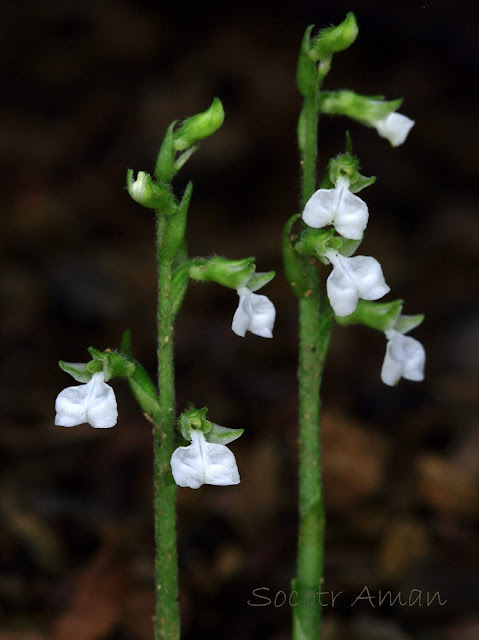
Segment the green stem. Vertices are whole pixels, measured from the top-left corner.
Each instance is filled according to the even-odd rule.
[[[324,559],[325,516],[321,472],[320,412],[320,385],[331,332],[331,316],[329,304],[321,311],[320,303],[319,274],[316,266],[307,264],[306,269],[311,287],[299,303],[299,316],[300,334],[298,375],[299,387],[299,528],[296,578],[293,582],[293,588],[297,591],[300,604],[293,609],[293,640],[319,640],[321,636],[321,608],[318,594],[323,583]],[[316,189],[317,139],[319,82],[315,95],[305,97],[301,118],[300,150],[302,179],[301,202],[302,208]]]
[[[160,394],[159,424],[154,427],[154,518],[155,529],[156,611],[154,626],[154,640],[180,640],[180,621],[178,599],[178,578],[176,536],[176,485],[171,477],[170,460],[174,449],[175,409],[175,397],[173,351],[173,319],[171,295],[172,261],[163,257],[163,240],[169,219],[159,214],[157,220],[158,305],[157,314],[158,340],[158,382]]]

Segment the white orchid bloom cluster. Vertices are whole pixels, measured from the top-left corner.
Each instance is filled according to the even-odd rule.
[[[351,257],[351,248],[359,246],[347,241],[361,241],[368,222],[369,214],[367,204],[350,190],[350,179],[338,173],[334,188],[317,190],[307,202],[302,215],[304,222],[310,227],[317,229],[332,225],[337,233],[347,240],[340,242],[336,236],[329,247],[323,245],[316,254],[326,263],[330,263],[333,267],[326,284],[329,301],[336,316],[341,319],[355,313],[359,300],[372,301],[379,300],[391,290],[386,283],[381,266],[375,258],[361,255]],[[410,380],[419,381],[424,379],[425,352],[423,346],[416,340],[403,334],[416,326],[408,316],[400,316],[396,324],[385,331],[388,342],[381,377],[385,384],[395,385],[401,377]],[[392,113],[379,126],[389,128],[398,136],[405,136],[414,123],[400,114]]]
[[[96,428],[111,428],[116,424],[118,416],[116,399],[112,387],[106,384],[104,372],[92,373],[90,380],[83,384],[68,387],[59,393],[56,399],[55,407],[56,413],[55,424],[60,426],[71,427],[86,423]]]
[[[233,441],[242,435],[243,429],[228,429],[206,420],[207,408],[197,410],[193,408],[186,411],[180,416],[179,425],[182,436],[192,444],[185,446],[180,446],[173,453],[171,459],[171,466],[173,478],[178,486],[196,489],[205,484],[221,486],[235,485],[240,483],[240,478],[234,454],[226,445]]]

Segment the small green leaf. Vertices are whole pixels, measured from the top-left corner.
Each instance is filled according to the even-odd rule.
[[[172,300],[172,309],[173,317],[176,316],[180,309],[186,292],[189,281],[189,265],[187,261],[184,264],[179,266],[175,271],[172,280],[172,294],[171,292]]]
[[[303,97],[311,97],[315,95],[318,83],[316,65],[309,55],[310,49],[310,36],[314,25],[310,25],[306,30],[302,41],[298,61],[296,75],[297,85],[300,92]]]

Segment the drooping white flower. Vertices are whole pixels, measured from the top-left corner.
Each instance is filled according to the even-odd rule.
[[[190,430],[191,442],[190,446],[180,446],[173,453],[171,459],[171,467],[174,480],[178,486],[196,489],[205,484],[224,486],[239,484],[240,478],[234,455],[225,445],[208,443],[202,430]]]
[[[253,293],[248,287],[245,286],[238,289],[237,293],[240,297],[238,307],[234,315],[232,323],[232,331],[239,336],[244,337],[246,332],[249,331],[259,336],[267,338],[273,338],[272,332],[275,320],[276,312],[274,305],[266,296]]]
[[[425,351],[423,346],[420,342],[393,329],[385,332],[388,341],[384,360],[381,373],[381,378],[384,383],[390,386],[396,385],[399,381],[401,377],[413,381],[422,381],[424,378],[425,356]]]
[[[118,416],[116,399],[112,387],[105,383],[103,372],[94,373],[89,382],[75,386],[67,387],[58,394],[55,405],[56,412],[55,425],[71,427],[84,423],[88,423],[95,428],[110,428],[116,424]]]
[[[393,112],[384,118],[375,121],[371,123],[381,137],[388,139],[392,146],[395,147],[401,145],[406,139],[411,129],[415,123],[413,120],[402,114]]]
[[[332,224],[340,235],[349,239],[360,240],[367,225],[369,216],[367,204],[360,198],[349,191],[349,178],[339,176],[334,189],[318,189],[311,197],[306,204],[302,216],[306,224],[313,228],[320,228]]]
[[[334,312],[337,316],[346,316],[352,314],[355,310],[359,299],[370,300],[376,300],[381,298],[390,291],[390,287],[386,284],[379,262],[375,258],[363,256],[346,257],[335,251],[330,251],[325,255],[333,265],[333,269],[327,280],[327,293]]]

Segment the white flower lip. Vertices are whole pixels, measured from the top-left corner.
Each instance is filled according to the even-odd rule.
[[[143,171],[138,171],[137,179],[132,182],[130,189],[130,195],[135,199],[141,198],[144,193],[146,185],[146,173]]]
[[[352,314],[355,310],[359,299],[370,300],[376,300],[381,298],[390,291],[390,287],[386,284],[379,261],[371,257],[359,256],[348,258],[334,251],[330,251],[326,255],[333,265],[333,269],[327,280],[327,293],[334,312],[337,316],[346,316]]]
[[[347,239],[360,240],[367,225],[369,216],[368,207],[363,200],[349,191],[349,180],[345,177],[338,177],[335,189],[318,189],[311,197],[306,204],[302,216],[305,223],[312,228],[320,228],[333,224],[338,233]]]
[[[266,296],[255,294],[246,287],[243,287],[237,290],[240,297],[238,307],[233,317],[232,326],[233,332],[243,338],[247,330],[261,337],[270,338],[274,337],[272,332],[275,320],[276,312],[274,305]]]
[[[178,447],[173,453],[171,459],[171,467],[174,480],[178,486],[196,489],[205,484],[224,486],[240,484],[240,478],[234,455],[230,449],[224,445],[209,443],[205,440],[205,435],[200,431],[191,430],[192,443],[188,446]]]
[[[396,147],[404,143],[410,131],[415,123],[413,120],[402,114],[394,112],[385,117],[372,123],[380,136],[388,139],[392,146]]]
[[[402,378],[412,381],[421,381],[424,379],[425,357],[425,351],[423,345],[418,341],[395,330],[386,331],[386,336],[388,340],[385,356],[381,372],[381,378],[383,382],[389,386],[395,386],[399,381]]]
[[[88,423],[95,428],[110,428],[116,424],[118,416],[116,399],[112,387],[105,383],[103,372],[94,373],[89,383],[68,387],[58,394],[55,405],[56,414],[55,425],[70,427],[84,423]]]

